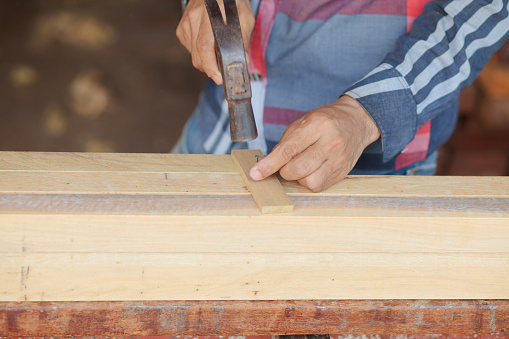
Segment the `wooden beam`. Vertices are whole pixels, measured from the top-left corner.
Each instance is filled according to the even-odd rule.
[[[104,215],[133,215],[198,216],[259,216],[260,212],[247,191],[243,196],[227,195],[198,195],[130,194],[0,194],[0,214],[25,215],[43,214],[47,215],[58,214],[70,215],[75,214]],[[366,197],[348,196],[328,197],[298,196],[292,197],[295,208],[292,217],[316,217],[321,214],[336,218],[418,218],[452,218],[456,217],[481,218],[501,218],[507,214],[507,198],[464,198],[408,197]],[[478,219],[468,223],[479,223]]]
[[[38,171],[4,171],[0,170],[0,192],[5,193],[68,194],[107,194],[196,195],[251,195],[238,172],[224,173],[202,172],[198,173],[148,172],[78,172]],[[398,198],[411,197],[492,198],[509,198],[509,177],[435,177],[431,180],[424,177],[377,176],[349,176],[340,183],[317,195],[295,182],[280,180],[288,196],[353,197],[394,197]]]
[[[250,170],[257,161],[264,157],[260,150],[234,150],[232,153],[232,158],[237,166],[240,173],[247,187],[251,193],[257,205],[262,213],[289,213],[293,211],[293,205],[280,183],[276,175],[272,175],[261,181],[256,182],[251,179],[249,174]]]
[[[452,299],[485,296],[495,299],[507,298],[509,275],[507,254],[450,254],[420,253],[404,254],[358,253],[296,254],[260,253],[255,254],[235,253],[141,253],[137,254],[103,253],[51,253],[1,254],[0,276],[11,277],[1,289],[0,301],[54,301],[163,300],[288,300],[321,299],[403,299],[410,297],[421,299]]]
[[[236,173],[236,168],[227,155],[196,155],[162,154],[118,153],[74,153],[52,152],[10,152],[0,151],[0,170],[4,171],[57,172],[135,172],[158,173]]]
[[[183,300],[209,300],[398,299],[507,299],[509,293],[509,178],[391,177],[350,177],[324,193],[313,194],[292,182],[284,182],[285,189],[292,198],[294,212],[283,215],[264,215],[259,212],[230,157],[153,155],[97,155],[0,152],[0,301]]]
[[[118,194],[156,194],[249,195],[230,156],[224,155],[127,154],[81,153],[0,152],[0,193],[5,193]],[[350,176],[326,191],[316,195],[295,182],[281,181],[289,197],[298,196],[342,197],[351,196],[404,197],[436,197],[509,198],[509,177],[435,177],[431,178],[415,176]]]
[[[14,337],[69,336],[132,336],[183,335],[193,336],[210,335],[233,335],[322,334],[406,334],[477,333],[509,332],[509,300],[402,300],[394,301],[331,300],[327,301],[177,301],[137,302],[42,302],[0,303],[0,336]]]

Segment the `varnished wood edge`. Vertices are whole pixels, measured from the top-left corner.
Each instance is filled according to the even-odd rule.
[[[96,335],[117,336],[142,335],[259,335],[292,334],[385,334],[452,333],[486,333],[509,332],[509,300],[344,300],[340,301],[169,301],[133,302],[0,302],[0,336],[92,336]]]

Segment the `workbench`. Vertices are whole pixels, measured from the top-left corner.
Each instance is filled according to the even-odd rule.
[[[350,176],[321,194],[312,193],[295,182],[280,181],[294,207],[291,213],[261,214],[230,156],[200,155],[0,152],[0,336],[115,335],[212,335],[382,333],[484,333],[509,331],[509,177],[438,177]]]

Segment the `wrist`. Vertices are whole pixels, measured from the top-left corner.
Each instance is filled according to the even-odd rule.
[[[377,140],[381,137],[380,131],[377,125],[373,119],[370,115],[358,101],[347,95],[344,95],[339,98],[337,102],[341,104],[349,107],[349,109],[355,117],[365,128],[364,132],[366,143],[366,147],[370,144]]]

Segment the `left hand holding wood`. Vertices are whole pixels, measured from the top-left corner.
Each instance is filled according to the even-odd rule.
[[[370,116],[356,100],[347,96],[342,96],[334,103],[317,108],[289,125],[285,131],[280,141],[268,156],[253,166],[249,174],[253,180],[261,180],[271,175],[279,170],[281,176],[287,180],[296,180],[302,185],[314,192],[319,192],[324,190],[343,179],[352,169],[365,148],[381,136],[377,126]]]

